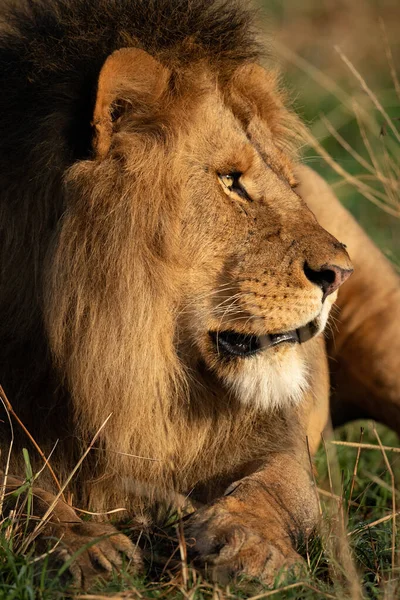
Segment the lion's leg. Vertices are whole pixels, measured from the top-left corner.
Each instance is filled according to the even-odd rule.
[[[69,568],[75,586],[88,588],[97,577],[106,577],[112,572],[114,568],[118,569],[123,564],[122,555],[126,556],[136,570],[141,567],[140,557],[138,551],[128,537],[117,531],[111,524],[84,522],[79,518],[73,508],[61,500],[55,501],[54,495],[39,487],[33,486],[32,491],[32,510],[28,530],[31,534],[36,528],[41,518],[45,516],[50,506],[54,505],[50,515],[38,529],[39,533],[36,544],[41,552],[46,551],[51,547],[56,548],[50,555],[62,562],[68,561],[77,553]],[[23,506],[24,493],[19,499],[14,493],[24,483],[23,479],[8,475],[4,491],[4,473],[0,470],[0,490],[5,492],[3,511],[3,515],[7,516],[11,510]],[[22,514],[21,519],[27,518]],[[86,546],[85,551],[80,550]]]
[[[256,473],[241,480],[230,486],[225,496],[195,513],[188,528],[188,544],[212,570],[213,577],[224,582],[229,575],[240,574],[257,577],[270,586],[281,570],[299,564],[300,558],[295,549],[297,542],[314,528],[318,518],[316,497],[311,480],[305,449],[304,451],[300,456],[292,453],[271,455],[267,466]]]
[[[310,169],[303,167],[299,171],[301,182],[299,192],[309,205],[322,225],[346,245],[355,267],[355,272],[340,290],[337,304],[340,310],[332,327],[333,335],[328,350],[331,363],[333,390],[333,416],[335,425],[356,417],[373,417],[400,432],[400,285],[399,278],[389,263],[351,216],[341,205],[327,184]]]

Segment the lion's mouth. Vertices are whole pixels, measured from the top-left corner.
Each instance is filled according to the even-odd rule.
[[[249,334],[237,333],[233,331],[224,331],[220,332],[210,331],[209,334],[218,353],[232,357],[248,357],[265,350],[283,344],[301,344],[307,341],[316,335],[320,331],[316,318],[303,327],[285,332],[273,334],[266,334],[259,336]]]

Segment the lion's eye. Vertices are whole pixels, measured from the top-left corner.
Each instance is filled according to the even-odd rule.
[[[218,176],[220,180],[223,185],[228,191],[233,192],[242,198],[251,201],[251,199],[247,193],[246,190],[240,181],[242,174],[241,172],[231,172],[233,173],[223,174],[219,173]]]
[[[237,172],[233,172],[235,173],[223,174],[219,174],[219,177],[224,186],[230,190],[234,190],[235,188],[239,188],[241,187],[239,181],[241,174],[242,173]]]

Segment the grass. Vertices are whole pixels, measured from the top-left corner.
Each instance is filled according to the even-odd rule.
[[[151,578],[134,578],[126,568],[110,582],[99,582],[85,598],[109,597],[114,598],[190,598],[194,600],[206,598],[302,598],[306,599],[337,598],[384,598],[388,586],[394,586],[400,574],[396,554],[393,561],[393,548],[396,548],[397,534],[393,527],[393,510],[396,506],[396,497],[400,508],[399,491],[393,492],[393,481],[400,472],[400,455],[396,434],[382,427],[368,422],[352,424],[335,432],[336,443],[325,440],[315,459],[317,473],[316,482],[324,516],[322,529],[301,551],[309,567],[302,575],[277,581],[277,589],[271,590],[264,587],[259,582],[245,579],[223,588],[206,580],[188,566],[185,579],[179,556],[179,544],[173,541],[177,518],[165,527],[162,538],[154,537],[150,552],[147,543],[147,556],[152,559]],[[64,598],[72,593],[59,566],[55,567],[47,557],[35,557],[31,546],[24,555],[19,552],[20,535],[14,534],[24,528],[24,520],[5,518],[0,527],[0,600]],[[346,547],[347,541],[354,559],[354,579],[349,577],[349,555]],[[168,569],[163,573],[160,565],[169,555],[174,555]],[[33,477],[29,470],[29,462],[26,456],[28,482]],[[386,450],[380,447],[381,439],[385,442]],[[390,468],[385,460],[390,457]],[[28,486],[21,494],[29,492]],[[342,530],[345,538],[345,543],[341,535]]]
[[[269,28],[274,30],[275,50],[283,64],[288,85],[296,91],[295,106],[309,125],[312,136],[304,160],[329,180],[341,199],[395,264],[400,265],[399,181],[400,177],[398,122],[400,115],[400,88],[394,66],[400,56],[398,36],[399,17],[395,2],[390,0],[367,0],[335,2],[311,0],[272,0],[267,4],[271,17]],[[163,538],[159,535],[151,545],[145,544],[152,571],[147,578],[133,578],[126,567],[109,582],[100,582],[83,598],[181,598],[187,600],[245,598],[303,599],[350,598],[392,599],[400,595],[400,570],[396,516],[400,506],[400,493],[396,486],[400,473],[400,454],[397,435],[385,427],[366,422],[349,425],[335,432],[336,443],[325,439],[315,459],[316,481],[323,517],[321,531],[301,550],[308,567],[300,576],[277,580],[275,589],[267,589],[258,582],[244,579],[222,588],[181,562],[182,548],[171,540],[175,533],[177,519],[166,526]],[[23,551],[25,521],[14,514],[5,514],[0,524],[0,600],[64,598],[73,595],[60,569],[46,557],[35,557],[32,545]],[[30,485],[35,480],[29,465],[29,457],[25,455],[27,486],[19,492],[29,514]],[[173,556],[165,573],[159,565],[162,556]]]
[[[272,0],[272,4],[263,2],[270,14],[268,27],[273,33],[272,55],[282,64],[286,83],[292,91],[295,107],[308,125],[315,142],[305,151],[304,160],[330,182],[342,201],[381,248],[396,264],[400,264],[399,167],[398,120],[400,116],[400,92],[399,77],[395,67],[400,58],[399,15],[394,0],[345,0],[339,2],[304,0],[300,3],[295,0]],[[390,182],[389,186],[383,185],[386,175]]]

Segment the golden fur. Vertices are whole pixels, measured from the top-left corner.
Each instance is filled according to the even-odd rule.
[[[123,505],[130,515],[149,510],[156,500],[169,500],[178,492],[206,502],[219,497],[236,480],[228,495],[194,515],[191,527],[201,557],[211,560],[220,534],[224,540],[225,563],[270,581],[279,566],[299,559],[291,543],[315,524],[316,506],[310,478],[306,434],[314,451],[327,418],[329,386],[323,332],[338,287],[353,270],[344,246],[320,226],[295,187],[316,177],[294,166],[295,149],[302,125],[288,109],[276,76],[260,66],[256,51],[244,43],[239,24],[235,48],[221,35],[221,47],[211,53],[190,35],[174,47],[140,47],[135,36],[124,31],[99,68],[91,113],[90,151],[78,134],[77,155],[60,167],[50,153],[42,165],[52,174],[21,191],[14,178],[4,194],[3,213],[11,214],[13,194],[27,202],[21,209],[27,227],[14,237],[10,228],[10,248],[19,249],[21,238],[30,243],[28,257],[14,252],[15,261],[22,260],[28,276],[17,282],[21,300],[13,315],[23,314],[27,325],[16,325],[16,351],[7,345],[4,375],[17,396],[20,416],[46,453],[56,438],[61,438],[52,460],[57,472],[66,474],[100,428],[100,436],[71,487],[76,501],[101,512]],[[225,355],[220,345],[226,331],[264,341],[284,332],[309,330],[314,337],[303,344],[281,344],[242,358]],[[3,255],[4,305],[12,295],[15,275],[7,255]],[[20,347],[29,345],[29,375],[19,384]],[[235,526],[250,532],[244,546],[235,533]],[[60,12],[70,4],[86,10],[79,0],[58,3]],[[41,378],[33,384],[33,366],[40,363]],[[17,449],[11,471],[18,471],[19,456]],[[8,168],[4,157],[3,179],[7,180]],[[61,533],[68,546],[68,526]],[[87,114],[79,104],[79,118]],[[56,518],[65,522],[61,508]]]
[[[263,164],[260,153],[265,152],[273,169],[292,182],[291,158],[280,149],[287,146],[287,130],[297,130],[296,119],[283,109],[275,79],[254,65],[243,67],[228,80],[229,73],[216,74],[208,65],[196,65],[175,75],[181,84],[175,98],[168,99],[169,90],[157,90],[157,99],[150,98],[152,66],[158,80],[168,81],[168,72],[160,76],[161,65],[140,52],[127,50],[112,55],[101,74],[96,110],[102,158],[78,163],[69,170],[66,182],[70,205],[65,214],[48,276],[46,321],[51,346],[74,399],[76,430],[80,439],[88,440],[113,413],[101,436],[104,451],[98,476],[118,474],[118,484],[106,482],[102,506],[98,486],[93,486],[90,504],[102,510],[125,497],[123,480],[133,489],[136,483],[160,494],[178,484],[180,492],[191,488],[212,472],[230,472],[249,450],[249,427],[259,409],[280,408],[292,399],[299,401],[307,385],[302,349],[292,347],[273,350],[270,354],[249,359],[250,364],[219,364],[218,355],[211,351],[207,331],[217,327],[265,333],[264,312],[268,317],[268,332],[298,328],[320,313],[320,289],[300,278],[298,291],[279,269],[267,278],[257,267],[237,267],[237,254],[244,252],[244,260],[260,252],[261,236],[276,235],[269,267],[281,260],[281,252],[286,250],[285,233],[275,234],[276,223],[263,223],[264,213],[255,210],[252,219],[260,219],[260,226],[252,225],[254,244],[250,248],[248,236],[234,240],[241,222],[249,221],[251,209],[239,200],[231,215],[215,173],[233,171],[248,172],[248,187],[255,198],[265,189],[290,202],[315,229],[316,250],[323,255],[325,238],[294,192]],[[112,143],[101,127],[101,112],[98,106],[106,95],[106,117],[117,92],[134,105],[139,117],[122,115],[114,127]],[[132,77],[122,90],[114,91],[115,81],[125,81],[126,72],[136,59],[148,61],[140,79],[140,93],[146,93],[146,113],[151,102],[162,102],[162,111],[143,116]],[[252,397],[240,393],[241,380],[252,379],[248,393],[262,371],[262,379]],[[312,262],[314,247],[294,252],[292,262],[307,252]],[[208,361],[211,373],[196,373],[200,360]],[[215,395],[227,405],[223,414],[215,411]],[[239,128],[235,110],[246,124],[248,133]],[[224,94],[218,88],[218,78],[224,78]],[[212,381],[213,370],[223,381]],[[286,386],[279,381],[288,372]],[[218,222],[222,210],[225,214],[221,226]],[[252,313],[262,313],[252,323]],[[259,300],[255,311],[253,296]],[[276,297],[282,299],[277,311]]]

